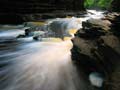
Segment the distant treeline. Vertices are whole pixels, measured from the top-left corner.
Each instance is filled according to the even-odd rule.
[[[84,4],[86,8],[94,8],[107,9],[109,8],[112,1],[113,0],[85,0],[85,3]]]

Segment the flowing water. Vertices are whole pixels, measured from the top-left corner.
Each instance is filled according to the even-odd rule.
[[[91,90],[88,83],[83,78],[82,74],[78,76],[78,73],[75,67],[72,63],[70,50],[72,47],[72,43],[69,38],[64,41],[60,40],[62,39],[55,38],[49,39],[51,38],[45,39],[42,40],[44,41],[35,41],[30,37],[16,39],[16,36],[24,33],[24,28],[21,27],[23,26],[16,26],[16,28],[12,29],[11,30],[9,26],[8,25],[6,30],[5,28],[7,27],[1,28],[0,33],[0,90]],[[55,30],[52,31],[54,31],[58,29],[64,31],[64,32],[60,34],[67,33],[73,34],[76,32],[73,30],[77,30],[82,27],[81,26],[81,22],[86,20],[90,18],[90,17],[94,17],[94,18],[99,16],[103,14],[99,13],[98,13],[94,15],[88,14],[88,16],[84,18],[74,18],[76,17],[71,18],[59,19],[61,18],[50,20],[48,20],[50,27]],[[54,24],[51,26],[51,23]],[[53,22],[55,22],[55,24],[52,23]],[[57,22],[57,27],[56,25]]]

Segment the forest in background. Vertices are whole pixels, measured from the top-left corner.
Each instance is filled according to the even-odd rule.
[[[107,9],[111,6],[110,5],[113,0],[86,0],[84,4],[86,8],[91,9],[97,8],[100,9]]]

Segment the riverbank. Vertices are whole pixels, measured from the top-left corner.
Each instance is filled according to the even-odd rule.
[[[107,13],[104,18],[98,19],[88,19],[88,20],[83,22],[82,24],[82,28],[78,30],[79,31],[75,34],[75,38],[72,39],[73,44],[73,48],[71,50],[73,63],[75,64],[78,69],[78,70],[82,68],[85,72],[83,73],[87,73],[87,78],[91,76],[91,74],[96,73],[96,83],[93,84],[93,86],[97,87],[101,90],[119,90],[120,88],[120,84],[119,86],[120,80],[120,79],[117,78],[120,76],[119,71],[120,73],[120,65],[119,67],[120,61],[120,35],[119,30],[120,26],[120,13],[116,13],[114,12],[112,13]],[[98,84],[97,85],[97,80],[102,80],[104,81]],[[94,82],[94,79],[93,80]]]

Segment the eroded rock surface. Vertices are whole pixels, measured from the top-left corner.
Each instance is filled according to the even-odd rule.
[[[73,48],[71,50],[72,54],[72,58],[73,62],[76,66],[78,69],[78,70],[82,68],[84,72],[84,73],[88,74],[85,76],[87,77],[93,72],[97,72],[103,75],[104,79],[104,82],[102,87],[100,87],[104,89],[102,90],[119,90],[120,88],[120,78],[119,80],[120,72],[120,36],[119,32],[120,26],[120,14],[117,13],[117,15],[115,14],[110,14],[106,16],[106,18],[98,20],[94,19],[87,20],[87,21],[82,23],[83,28],[79,30],[78,31],[75,35],[75,38],[72,39],[73,44]],[[112,19],[110,18],[113,17]]]

